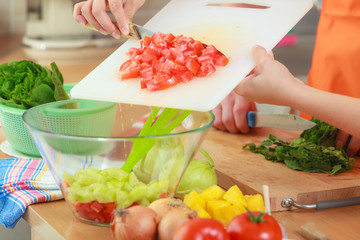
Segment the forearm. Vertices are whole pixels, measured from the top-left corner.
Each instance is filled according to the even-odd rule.
[[[300,87],[292,92],[292,97],[289,101],[289,106],[311,115],[316,118],[328,123],[354,136],[360,137],[360,99],[345,96],[322,91],[305,85]]]

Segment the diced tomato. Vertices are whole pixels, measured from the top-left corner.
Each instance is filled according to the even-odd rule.
[[[167,198],[170,196],[165,192],[163,193],[159,196],[159,199],[163,198]]]
[[[134,78],[136,78],[140,76],[140,67],[135,67],[137,68],[130,68],[121,72],[120,71],[121,80],[129,79]]]
[[[185,53],[184,55],[181,51],[176,57],[175,61],[182,64],[185,64],[186,60]]]
[[[158,72],[163,73],[171,73],[172,68],[174,68],[175,64],[172,60],[166,60],[164,63],[160,64],[158,71]]]
[[[131,47],[127,53],[127,55],[128,55],[130,59],[134,59],[134,58],[142,53],[141,50],[133,47],[132,49]]]
[[[175,36],[173,34],[169,33],[170,34],[166,34],[165,40],[168,42],[172,42],[175,38]]]
[[[203,56],[199,56],[198,59],[198,60],[201,65],[208,64],[214,64],[213,58],[211,56],[207,55],[201,55]]]
[[[194,52],[194,50],[190,49],[186,50],[184,50],[183,53],[184,56],[189,57],[193,55],[195,55]]]
[[[176,74],[174,75],[179,74],[186,72],[187,70],[186,66],[182,65],[183,64],[174,63],[174,64],[171,69],[171,73]]]
[[[93,201],[90,205],[90,208],[94,211],[98,213],[104,208],[103,204],[101,204],[97,201]]]
[[[159,83],[155,83],[154,81],[149,81],[146,85],[148,90],[153,91],[161,90],[166,89],[177,84],[178,84],[178,82],[175,77],[171,77],[171,78],[166,80]]]
[[[173,58],[176,58],[179,53],[180,53],[182,52],[178,49],[174,47],[173,47],[169,48],[169,49],[172,54]]]
[[[88,214],[88,213],[92,211],[89,204],[88,203],[84,203],[76,202],[74,206],[74,209],[77,215],[83,218],[86,218]]]
[[[141,70],[151,67],[152,67],[153,63],[152,64],[145,62],[141,63],[140,66]]]
[[[148,47],[152,41],[152,38],[148,36],[144,36],[144,37],[141,41],[141,47]]]
[[[207,47],[202,50],[202,55],[212,56],[210,57],[215,58],[216,55],[217,57],[218,51],[213,45],[208,45]]]
[[[143,53],[142,56],[142,60],[145,62],[150,62],[151,60],[158,59],[158,56],[154,50],[150,48],[146,48]]]
[[[194,74],[192,72],[188,71],[185,72],[179,76],[181,83],[182,82],[187,82],[193,79],[194,78]]]
[[[186,66],[188,70],[189,70],[195,75],[197,74],[200,68],[200,64],[194,59],[190,58],[186,63]]]
[[[197,76],[203,77],[206,76],[206,77],[209,76],[215,72],[216,70],[213,64],[205,64],[201,66]]]
[[[215,58],[215,65],[224,66],[226,66],[228,64],[229,60],[226,56],[220,53],[221,54],[218,54]]]
[[[158,74],[156,75],[155,75],[153,79],[154,83],[158,84],[159,83],[164,81],[170,78],[169,74]]]
[[[208,77],[216,71],[215,65],[220,66],[225,66],[230,60],[212,45],[208,45],[189,37],[181,35],[175,36],[172,34],[157,33],[150,37],[145,37],[141,42],[141,48],[130,48],[127,54],[130,59],[123,63],[120,68],[120,76],[122,80],[132,78],[141,77],[140,87],[153,91],[165,89],[175,85],[181,82],[187,82],[191,80],[195,77]]]
[[[195,41],[191,46],[194,51],[194,55],[200,55],[202,50],[204,49],[204,45],[199,41]]]
[[[159,47],[163,47],[163,48],[167,47],[167,43],[164,38],[164,34],[154,34],[153,37],[153,43]]]
[[[163,56],[162,56],[158,59],[159,63],[164,63],[167,59]]]
[[[147,88],[147,87],[146,83],[152,79],[145,79],[147,80],[142,79],[140,82],[140,85],[141,89]]]
[[[104,207],[102,211],[103,214],[110,214],[115,210],[116,206],[115,202],[111,202],[103,204]]]
[[[167,59],[172,59],[173,57],[170,50],[168,49],[163,49],[161,52],[162,56],[163,56]]]
[[[140,76],[144,78],[148,77],[152,77],[154,73],[153,71],[153,67],[149,66],[150,67],[145,67],[140,70]]]
[[[135,202],[128,207],[129,208],[134,206],[138,206],[140,204],[136,202]]]
[[[85,220],[97,222],[102,223],[110,223],[112,219],[112,214],[116,207],[116,206],[115,202],[104,203],[100,203],[97,201],[91,201],[93,202],[84,203],[76,202],[74,205],[74,209],[77,215],[81,218]]]
[[[120,71],[124,71],[125,70],[132,64],[132,60],[130,59],[126,61],[120,66]]]
[[[153,69],[153,71],[157,71],[157,70],[159,67],[161,63],[160,60],[153,60],[151,66]]]

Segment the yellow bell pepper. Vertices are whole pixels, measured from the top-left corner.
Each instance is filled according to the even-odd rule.
[[[236,205],[243,204],[246,208],[247,206],[247,202],[243,194],[240,189],[239,189],[237,185],[233,185],[232,187],[227,190],[223,196],[223,200],[224,199],[234,205]]]
[[[205,209],[206,207],[206,202],[198,192],[194,191],[193,191],[188,194],[185,195],[184,199],[184,203],[188,206],[193,209],[195,208],[195,206],[199,205],[200,207]]]
[[[261,194],[257,194],[253,195],[245,195],[245,198],[247,202],[248,208],[251,211],[259,211],[264,212],[265,210],[264,202],[263,198]]]
[[[195,205],[193,209],[197,211],[198,216],[201,218],[211,218],[211,216],[205,209],[198,205]]]
[[[205,201],[214,200],[218,200],[222,199],[223,196],[225,192],[222,188],[217,185],[213,185],[208,188],[202,191],[201,194],[200,194]]]
[[[230,203],[224,200],[209,200],[207,203],[207,207],[206,209],[209,214],[213,217],[216,218],[215,215],[215,211],[216,213],[217,209],[219,209],[224,206],[230,205]]]

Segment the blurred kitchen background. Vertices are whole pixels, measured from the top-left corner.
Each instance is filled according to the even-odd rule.
[[[73,0],[0,0],[0,57],[6,59],[10,48],[1,41],[1,38],[11,35],[18,36],[19,42],[10,43],[12,44],[25,45],[24,52],[28,57],[41,64],[47,64],[51,61],[56,61],[59,65],[64,64],[72,64],[76,62],[78,64],[99,63],[120,46],[121,42],[79,26],[72,18]],[[273,52],[276,59],[285,64],[295,76],[306,82],[308,72],[310,68],[318,20],[319,20],[319,10],[314,6],[302,20],[298,23],[281,44],[274,48]],[[144,5],[136,14],[134,22],[141,25],[145,23],[170,0],[148,0]],[[13,231],[0,226],[0,239],[11,240],[31,240],[30,228],[22,218]],[[287,108],[268,105],[259,105],[259,109],[263,111],[269,111],[286,112],[291,111]],[[0,212],[2,202],[0,198]],[[76,47],[77,51],[73,51]]]

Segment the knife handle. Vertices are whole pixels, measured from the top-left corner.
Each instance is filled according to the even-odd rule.
[[[327,209],[332,208],[343,207],[347,206],[360,205],[360,197],[354,197],[352,198],[340,199],[324,201],[320,201],[315,203],[317,211],[318,210]]]
[[[247,113],[247,122],[249,127],[255,127],[256,125],[256,112],[250,111],[248,112]]]

